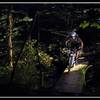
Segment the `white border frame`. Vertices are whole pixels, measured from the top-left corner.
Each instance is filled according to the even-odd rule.
[[[100,2],[0,2],[0,4],[100,4]]]

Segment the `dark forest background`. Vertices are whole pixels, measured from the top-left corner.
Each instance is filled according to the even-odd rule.
[[[83,90],[85,89],[82,94],[87,95],[100,95],[99,88],[100,90],[99,82],[100,84],[100,74],[99,76],[100,70],[99,66],[100,42],[100,5],[98,4],[43,4],[1,4],[0,7],[0,87],[0,91],[1,95],[38,95],[42,91],[47,91],[48,95],[50,95],[49,93],[51,89],[55,86],[55,84],[62,74],[68,63],[68,59],[66,55],[62,55],[62,53],[61,52],[65,45],[64,44],[67,33],[74,28],[76,28],[79,35],[83,41],[84,45],[84,52],[87,52],[92,53],[93,60],[89,61],[92,66],[86,73],[86,81],[89,80],[86,84]],[[91,89],[93,89],[93,92],[91,92]]]

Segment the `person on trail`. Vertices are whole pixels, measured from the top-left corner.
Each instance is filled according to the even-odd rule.
[[[65,45],[69,50],[76,50],[76,61],[77,61],[79,57],[80,51],[82,51],[83,47],[83,41],[82,40],[76,32],[76,30],[74,30],[68,33],[68,37],[66,38]]]

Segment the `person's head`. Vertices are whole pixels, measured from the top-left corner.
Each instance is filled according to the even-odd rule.
[[[75,31],[70,32],[69,34],[72,39],[76,39],[77,35]]]
[[[77,34],[75,33],[77,32],[72,32],[71,36],[74,40],[75,39]]]

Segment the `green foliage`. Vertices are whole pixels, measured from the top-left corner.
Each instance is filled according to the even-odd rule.
[[[24,44],[23,44],[25,40],[26,35],[27,33],[27,37],[30,30],[31,24],[31,23],[33,20],[28,14],[28,13],[26,14],[25,15],[23,10],[21,14],[20,11],[13,10],[12,14],[13,20],[13,24],[12,22],[13,26],[13,30],[12,28],[13,32],[12,36],[13,46],[13,62],[15,62],[17,58],[18,53],[20,52],[21,48]],[[3,48],[4,52],[3,50],[3,55],[6,55],[6,56],[2,58],[3,60],[8,59],[7,57],[8,53],[8,49],[4,49],[5,48],[9,47],[8,46],[8,23],[9,25],[8,20],[8,9],[4,8],[6,9],[1,9],[0,18],[0,46]],[[9,62],[4,62],[6,63],[2,65],[5,65]],[[6,54],[5,53],[6,51]]]
[[[37,60],[36,53],[36,49],[32,47],[35,43],[37,41],[33,42],[32,43],[34,44],[26,43],[25,47],[23,51],[23,53],[18,63],[18,68],[17,66],[15,78],[16,83],[19,83],[24,85],[25,84],[29,84],[27,85],[31,84],[31,81],[33,78],[31,77],[35,77],[34,78],[34,80],[32,83],[35,84],[37,83],[33,83],[38,81],[35,81],[36,78],[37,80],[38,78],[36,69],[35,65],[36,67],[36,58]],[[13,48],[13,63],[15,64],[17,58],[19,53],[22,48],[24,44],[24,42],[26,38],[30,32],[31,23],[33,20],[28,14],[27,12],[27,15],[25,14],[23,14],[24,12],[23,10],[23,13],[20,13],[20,11],[17,11],[17,13],[14,9],[12,13],[13,21],[13,30],[12,28],[13,32],[12,36]],[[2,34],[2,38],[0,38],[0,43],[3,44],[1,45],[6,44],[5,47],[7,48],[8,36],[8,9],[7,11],[3,10],[3,11],[0,15],[0,26],[1,30],[0,33],[0,37]],[[6,83],[9,79],[11,74],[11,70],[10,72],[9,67],[3,67],[1,68],[0,69],[0,80],[3,82],[0,82],[0,83],[4,82]],[[3,55],[5,51],[7,56],[8,54],[8,49],[5,49],[4,48]],[[6,55],[3,59],[5,61],[7,59],[8,59]],[[3,66],[8,64],[8,62],[5,62],[5,64]],[[36,76],[33,76],[34,75]]]
[[[84,29],[88,27],[89,27],[89,24],[91,28],[92,27],[97,29],[100,29],[100,24],[98,22],[94,22],[90,24],[90,22],[86,21],[84,21],[80,24],[80,28]]]
[[[0,21],[8,20],[7,19],[7,15],[3,14],[0,16]]]
[[[31,41],[33,42],[27,42],[23,52],[22,55],[22,56],[18,64],[18,67],[20,67],[19,71],[16,72],[16,74],[17,76],[20,71],[20,79],[19,79],[19,75],[18,77],[17,81],[18,80],[21,80],[21,84],[25,84],[34,89],[37,88],[41,87],[39,86],[41,85],[46,88],[50,85],[53,85],[49,83],[50,79],[47,81],[45,78],[49,76],[51,73],[51,71],[53,71],[52,63],[53,59],[54,58],[50,56],[46,53],[45,52],[38,49],[34,47],[34,46],[36,42],[36,40]],[[39,75],[41,74],[39,72],[41,68],[37,70],[36,66],[38,61],[38,58],[39,56],[40,64],[44,66],[43,75]],[[38,56],[37,53],[37,49],[38,51]],[[42,81],[41,79],[42,76]],[[39,83],[42,82],[41,84]],[[40,67],[42,67],[41,65]],[[22,59],[24,60],[21,60]]]
[[[49,55],[48,52],[43,51],[40,49],[36,47],[35,46],[35,45],[37,41],[38,40],[33,39],[35,40],[27,42],[24,49],[22,55],[21,53],[20,61],[19,59],[18,63],[15,76],[14,80],[15,82],[16,83],[28,86],[29,87],[32,89],[38,89],[41,85],[45,88],[47,88],[53,85],[54,84],[53,77],[51,78],[49,78],[49,76],[53,76],[55,68],[54,64],[53,66],[53,61],[57,60],[57,58],[59,63],[59,57],[60,56],[56,55],[57,57],[55,58]],[[39,66],[44,68],[43,69],[42,76],[40,73],[40,69],[42,68],[37,69],[37,68],[38,58],[39,60],[41,65]],[[38,55],[37,53],[38,51]],[[41,79],[42,77],[42,81]]]
[[[51,57],[46,53],[42,51],[39,52],[40,61],[44,66],[48,68],[51,67],[52,61],[53,61],[53,57]]]
[[[27,15],[21,14],[20,12],[19,16],[16,16],[16,12],[15,14],[13,14],[13,33],[12,37],[13,43],[13,61],[15,62],[17,58],[18,53],[20,53],[20,51],[24,44],[24,42],[27,38],[28,34],[29,36],[31,24],[31,22],[34,20]],[[17,11],[13,11],[15,12]]]
[[[17,66],[15,77],[15,79],[14,79],[16,83],[28,86],[32,88],[32,87],[35,88],[36,88],[39,83],[37,82],[39,82],[39,78],[38,73],[36,66],[37,62],[36,64],[37,60],[36,50],[35,46],[33,49],[34,43],[32,42],[27,42],[24,49],[20,59]]]
[[[25,21],[26,22],[30,22],[34,20],[28,16],[23,17],[25,18],[19,20],[19,22],[21,22]]]
[[[89,22],[85,21],[82,21],[84,22],[80,24],[80,27],[84,29],[89,26]]]

